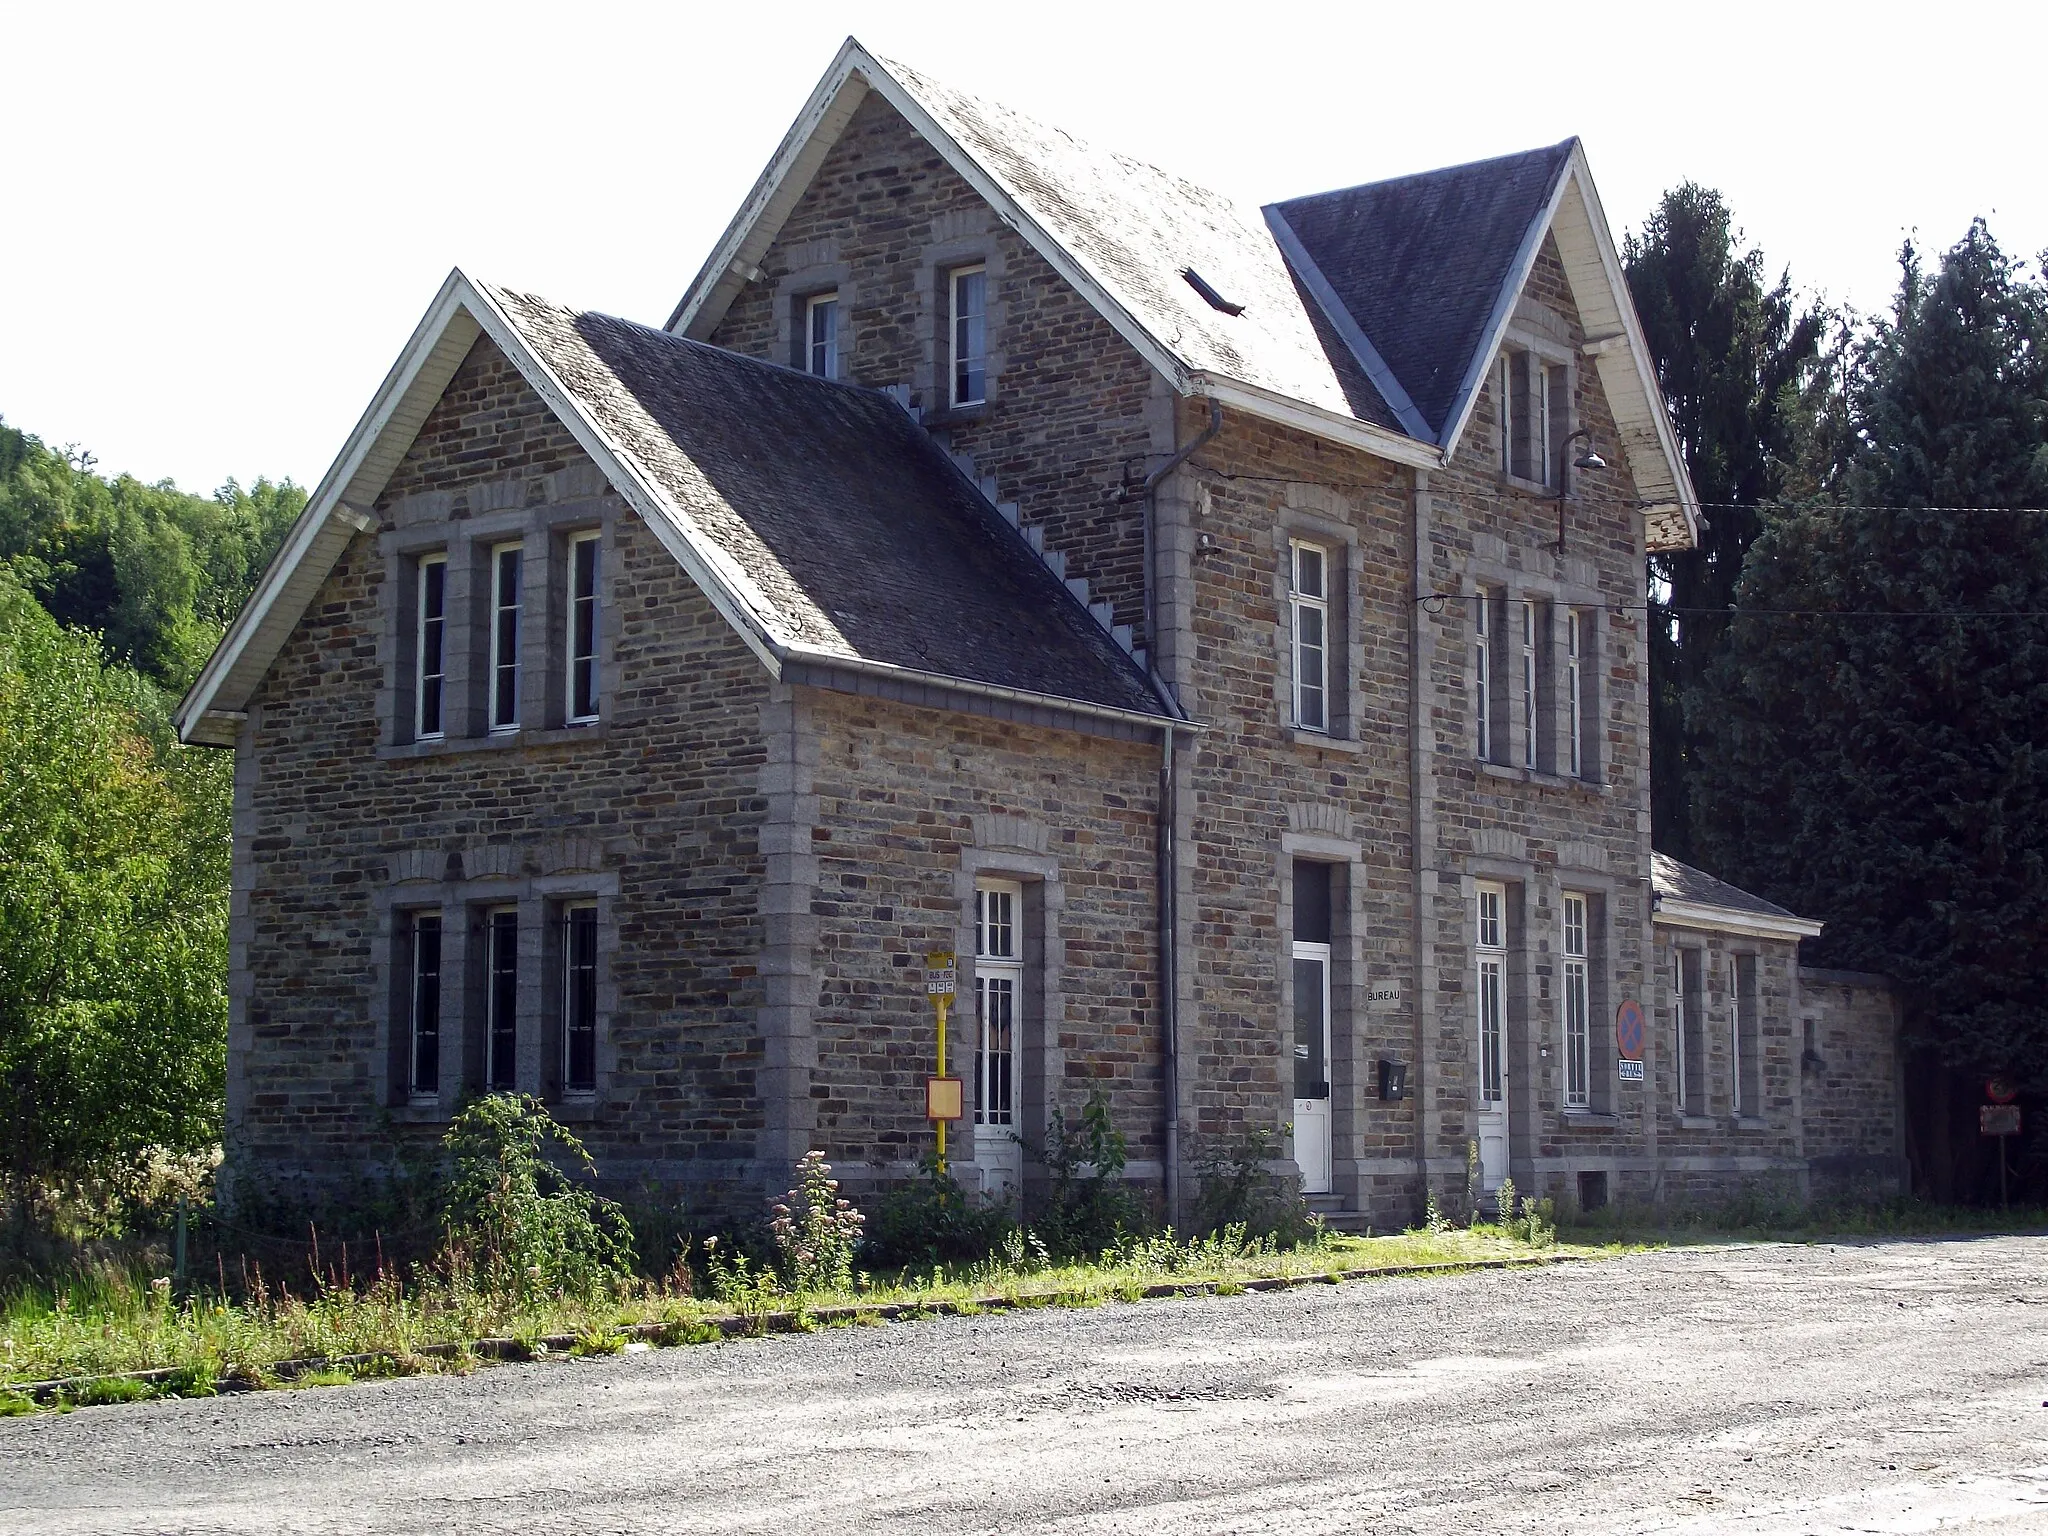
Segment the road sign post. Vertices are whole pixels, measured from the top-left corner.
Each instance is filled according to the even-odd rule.
[[[948,1015],[957,990],[956,955],[951,951],[934,951],[926,955],[926,990],[935,1010],[936,1024],[936,1074],[926,1082],[927,1117],[935,1123],[937,1164],[941,1175],[947,1171],[947,1125],[963,1117],[964,1096],[962,1080],[947,1074],[947,1043]]]
[[[1635,999],[1626,999],[1618,1006],[1615,1021],[1615,1038],[1617,1054],[1617,1076],[1620,1081],[1645,1082],[1645,1070],[1642,1057],[1645,1029],[1644,1011]]]
[[[1980,1105],[1980,1135],[1997,1139],[2001,1190],[2001,1209],[2008,1208],[2006,1140],[2022,1133],[2022,1107],[2016,1103],[1999,1102]],[[1987,1087],[1995,1090],[2004,1086],[1995,1082]]]

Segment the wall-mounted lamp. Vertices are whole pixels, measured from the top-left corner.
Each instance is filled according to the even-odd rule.
[[[1603,470],[1608,467],[1605,461],[1591,446],[1589,429],[1581,428],[1569,433],[1559,446],[1561,459],[1566,455],[1574,441],[1584,439],[1587,443],[1586,450],[1576,458],[1568,460],[1572,468],[1587,471]],[[1569,477],[1561,465],[1559,474],[1557,551],[1560,556],[1564,553],[1566,542],[1566,498],[1569,487]]]

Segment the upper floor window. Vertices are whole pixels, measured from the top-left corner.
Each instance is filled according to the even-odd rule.
[[[1494,681],[1492,651],[1493,640],[1491,611],[1493,604],[1492,594],[1484,588],[1477,590],[1473,603],[1473,648],[1472,657],[1475,755],[1484,762],[1493,759]]]
[[[1496,387],[1500,425],[1500,465],[1502,473],[1555,490],[1561,483],[1561,444],[1569,429],[1571,384],[1568,366],[1547,362],[1529,350],[1511,348],[1504,351],[1497,365]]]
[[[1538,630],[1537,605],[1532,601],[1524,600],[1519,604],[1520,616],[1523,767],[1534,770],[1538,765],[1539,705]]]
[[[1322,545],[1290,540],[1290,595],[1295,725],[1303,729],[1326,732],[1329,728],[1329,633],[1328,550]]]
[[[600,698],[598,647],[600,533],[594,530],[573,535],[568,543],[567,684],[565,717],[569,724],[590,723],[598,718]]]
[[[986,398],[986,268],[980,265],[955,268],[948,274],[950,371],[948,402],[953,407],[981,404]]]
[[[1561,949],[1564,1068],[1564,1102],[1567,1108],[1589,1108],[1591,1100],[1591,1052],[1588,900],[1583,893],[1566,892],[1562,899]]]
[[[446,645],[447,611],[447,555],[435,554],[423,557],[418,561],[417,628],[415,651],[417,662],[414,733],[418,740],[438,739],[445,734]]]
[[[811,374],[830,379],[840,378],[839,295],[835,291],[811,296],[805,303],[805,335],[804,368]]]
[[[1584,700],[1582,672],[1583,616],[1577,609],[1566,612],[1566,701],[1568,745],[1568,767],[1571,777],[1583,776],[1585,755],[1583,750],[1584,716]]]
[[[491,731],[515,731],[520,725],[520,633],[523,578],[523,546],[517,542],[493,546],[490,556],[492,598],[488,673],[489,683],[489,724]]]

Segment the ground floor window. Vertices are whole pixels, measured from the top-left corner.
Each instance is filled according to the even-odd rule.
[[[1021,929],[1022,886],[1015,882],[987,880],[977,882],[975,981],[976,1029],[975,1063],[976,1083],[974,1122],[977,1126],[1012,1128],[1016,1120],[1016,1064],[1019,1004],[1023,988]]]
[[[514,907],[498,907],[486,913],[486,1071],[489,1090],[510,1091],[516,1087],[517,1017],[519,994],[518,952],[519,948],[518,910]]]
[[[412,1096],[425,1097],[438,1094],[440,1073],[440,982],[442,947],[442,919],[438,912],[407,913],[405,920],[408,961],[408,1091]]]
[[[562,995],[563,1088],[568,1093],[594,1093],[596,1085],[598,912],[595,902],[567,904],[562,915],[564,973]]]
[[[1482,1105],[1499,1105],[1504,1099],[1505,1068],[1506,980],[1505,929],[1506,890],[1502,884],[1480,883],[1476,890],[1476,976],[1479,1095]]]
[[[1564,1066],[1565,1070],[1564,1101],[1567,1107],[1584,1108],[1591,1106],[1591,1051],[1588,899],[1582,894],[1567,892],[1562,899],[1561,983]]]
[[[1676,1092],[1680,1112],[1699,1116],[1707,1113],[1705,1014],[1702,983],[1702,953],[1694,948],[1673,946],[1673,1000],[1675,1031]]]

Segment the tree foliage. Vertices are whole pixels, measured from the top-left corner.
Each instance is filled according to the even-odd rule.
[[[108,658],[127,663],[166,688],[181,689],[191,680],[244,601],[307,498],[297,486],[260,479],[246,490],[232,479],[210,499],[179,491],[168,481],[148,485],[126,475],[110,480],[92,472],[90,454],[53,451],[37,439],[0,423],[0,560],[63,626],[101,633]]]
[[[1666,192],[1642,230],[1624,243],[1624,269],[1686,464],[1700,499],[1710,504],[1698,549],[1651,557],[1652,591],[1663,599],[1651,622],[1653,836],[1657,847],[1682,858],[1691,855],[1688,780],[1695,746],[1686,726],[1685,697],[1698,689],[1722,640],[1726,623],[1700,611],[1728,608],[1758,523],[1755,507],[1784,489],[1789,467],[1797,460],[1807,394],[1824,375],[1831,318],[1822,308],[1796,305],[1787,273],[1770,285],[1761,249],[1739,250],[1731,213],[1718,191],[1687,182]]]
[[[160,693],[131,670],[105,661],[92,637],[65,631],[5,572],[0,570],[0,1171],[21,1201],[32,1184],[83,1178],[156,1148],[196,1151],[218,1139],[224,1076],[230,768],[226,755],[179,748],[173,742]]]
[[[1914,1037],[1956,1070],[2009,1072],[2037,1089],[2048,1087],[2048,793],[2048,514],[2004,509],[2048,506],[2048,286],[2005,256],[1980,220],[1929,276],[1908,246],[1895,313],[1874,325],[1854,354],[1842,403],[1838,497],[1767,514],[1738,586],[1738,611],[1693,710],[1695,836],[1717,872],[1829,924],[1816,952],[1827,961],[1885,971],[1905,986]]]

